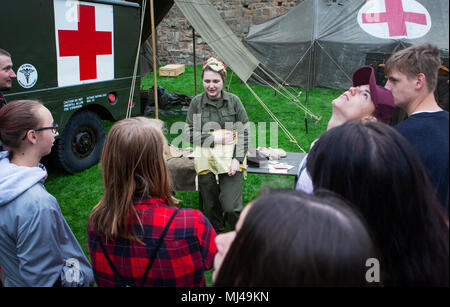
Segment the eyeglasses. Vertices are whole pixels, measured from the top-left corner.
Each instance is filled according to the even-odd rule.
[[[55,126],[43,127],[32,129],[27,130],[26,134],[25,135],[22,139],[23,140],[25,140],[28,132],[29,130],[40,131],[44,130],[51,129],[53,134],[56,134],[58,130],[58,126],[57,124],[53,125]]]

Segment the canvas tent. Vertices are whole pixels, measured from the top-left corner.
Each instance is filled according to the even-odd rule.
[[[177,5],[189,22],[207,43],[233,71],[241,80],[245,82],[249,79],[253,72],[259,64],[259,61],[247,50],[243,44],[231,30],[221,17],[214,6],[207,0],[174,0]]]
[[[396,51],[415,43],[429,42],[438,46],[443,58],[449,58],[449,0],[340,0],[341,5],[331,5],[329,0],[306,0],[285,14],[259,25],[251,26],[245,42],[247,47],[264,66],[278,76],[283,81],[291,86],[306,87],[348,88],[351,84],[352,72],[361,65],[370,64],[370,58],[378,55],[385,58]]]
[[[189,22],[207,43],[244,83],[252,93],[261,105],[291,141],[297,145],[301,151],[305,152],[299,145],[295,138],[264,102],[258,96],[250,87],[247,83],[251,76],[257,72],[264,73],[265,71],[260,65],[258,59],[249,52],[244,45],[231,30],[223,20],[215,8],[211,4],[209,0],[174,0]],[[300,103],[298,99],[286,90],[284,93],[279,92],[305,112],[315,119],[319,119]]]
[[[214,51],[224,62],[246,85],[261,105],[288,137],[295,144],[303,151],[294,137],[271,111],[250,87],[247,83],[248,79],[256,72],[264,74],[267,72],[260,66],[260,63],[256,57],[246,49],[245,45],[235,35],[221,17],[209,0],[172,0],[161,6],[161,1],[155,1],[155,20],[157,25],[162,18],[158,20],[158,12],[165,15],[174,2],[180,9],[188,21]],[[282,93],[283,88],[275,88],[275,89],[309,115],[317,120],[321,119],[316,116],[304,106],[300,102],[298,98],[290,92],[286,91]],[[146,38],[143,33],[142,37],[145,41]],[[143,59],[141,52],[141,62]]]
[[[209,0],[154,0],[155,12],[155,25],[158,25],[173,5],[175,3],[192,26],[201,36],[214,51],[233,71],[244,82],[248,80],[255,69],[259,65],[259,61],[249,52],[224,21]],[[141,70],[148,72],[152,66],[151,60],[149,55],[152,51],[148,41],[143,43],[141,55]],[[142,38],[144,42],[151,34],[149,10],[146,9],[143,30]],[[134,2],[138,2],[142,4],[142,0],[130,0]]]

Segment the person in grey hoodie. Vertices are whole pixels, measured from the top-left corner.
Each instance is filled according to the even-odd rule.
[[[54,122],[50,111],[39,102],[30,100],[24,100],[11,102],[0,109],[0,139],[10,150],[0,152],[0,265],[4,278],[4,286],[89,286],[94,283],[92,268],[84,253],[63,216],[57,201],[52,195],[47,192],[43,184],[47,177],[47,173],[44,166],[39,163],[40,159],[51,151],[58,127]]]

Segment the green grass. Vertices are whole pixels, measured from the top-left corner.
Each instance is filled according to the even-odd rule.
[[[55,196],[68,223],[82,247],[85,253],[89,257],[87,241],[87,225],[88,217],[92,209],[102,196],[103,188],[100,168],[98,164],[89,169],[74,175],[69,175],[58,170],[50,169],[46,185],[47,190]],[[305,113],[296,106],[278,94],[270,87],[251,85],[256,93],[294,136],[302,148],[308,151],[311,142],[326,130],[327,123],[331,115],[331,102],[342,91],[331,89],[310,89],[308,108],[317,116],[323,116],[317,124],[312,118],[308,120],[308,134],[305,133]],[[269,147],[269,124],[272,120],[244,84],[234,75],[231,82],[227,79],[226,86],[230,85],[230,92],[236,94],[243,102],[250,120],[258,127],[258,123],[266,123],[267,130],[265,136],[267,143],[261,146]],[[281,176],[248,174],[247,180],[243,184],[243,202],[246,204],[257,197],[262,189],[271,188],[292,188],[295,180],[291,177]],[[158,85],[165,87],[167,91],[193,96],[195,92],[192,66],[187,66],[185,73],[177,77],[158,77]],[[181,199],[180,207],[198,209],[198,193],[190,191],[176,193],[176,198]],[[180,136],[181,131],[176,134],[171,134],[169,129],[174,122],[185,122],[185,115],[158,116],[163,120],[168,131],[166,136],[169,142]],[[300,152],[299,148],[284,135],[281,129],[278,129],[278,147],[288,151]],[[142,89],[147,89],[153,87],[153,73],[141,80]],[[197,70],[198,93],[204,92],[201,82],[201,73],[200,66]],[[251,135],[253,144],[257,144],[263,136],[263,132]],[[301,103],[305,103],[306,90],[296,88],[294,92],[304,91],[300,97]],[[205,274],[208,286],[212,286],[211,271]],[[104,121],[105,128],[109,130],[113,123]],[[231,72],[227,75],[231,77]]]

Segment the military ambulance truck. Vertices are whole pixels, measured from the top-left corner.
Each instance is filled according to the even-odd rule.
[[[52,112],[55,122],[59,127],[59,136],[52,151],[52,159],[60,167],[70,173],[76,173],[88,168],[97,163],[100,157],[105,137],[105,133],[102,120],[117,120],[125,117],[127,113],[139,39],[145,40],[151,33],[150,22],[146,19],[144,34],[140,33],[141,9],[139,1],[132,2],[109,0],[85,1],[57,0],[33,0],[5,1],[1,0],[0,5],[0,48],[7,50],[11,55],[17,79],[13,81],[12,90],[3,92],[7,101],[22,99],[39,99]],[[143,110],[140,104],[140,80],[138,76],[135,82],[131,116],[139,115]],[[160,21],[170,8],[160,4],[164,1],[157,1],[156,21]],[[149,20],[149,13],[144,14]]]

